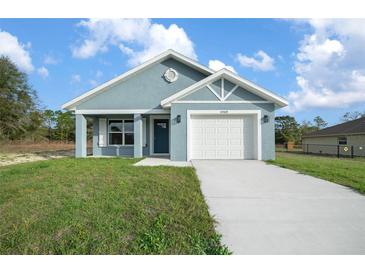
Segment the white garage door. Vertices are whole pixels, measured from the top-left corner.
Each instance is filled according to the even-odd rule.
[[[191,118],[190,129],[191,159],[244,159],[253,158],[252,153],[253,144],[252,119],[251,117],[235,115],[192,115]],[[250,131],[245,133],[245,129]]]

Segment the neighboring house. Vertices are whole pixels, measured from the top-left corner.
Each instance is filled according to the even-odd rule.
[[[74,111],[76,116],[76,157],[83,157],[87,156],[86,139],[86,117],[93,118],[93,156],[130,156],[139,157],[151,155],[169,155],[171,160],[184,161],[195,159],[275,159],[274,130],[274,110],[288,105],[285,100],[277,95],[252,83],[225,69],[215,72],[191,59],[172,50],[168,50],[146,62],[74,99],[63,105],[63,109]]]
[[[304,151],[309,153],[324,154],[332,154],[336,155],[338,154],[350,156],[352,155],[357,156],[365,156],[365,117],[333,126],[325,128],[324,129],[312,132],[303,136],[302,140],[303,146]]]

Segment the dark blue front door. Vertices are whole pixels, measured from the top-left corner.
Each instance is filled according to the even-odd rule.
[[[169,120],[167,119],[155,119],[154,122],[154,153],[169,153]]]

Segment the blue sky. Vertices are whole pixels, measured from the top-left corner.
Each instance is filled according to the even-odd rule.
[[[312,120],[318,114],[331,124],[338,122],[341,115],[347,111],[365,111],[365,73],[364,50],[360,45],[365,43],[364,20],[296,20],[246,19],[163,19],[141,20],[98,20],[78,19],[0,19],[0,54],[6,54],[24,71],[28,73],[30,82],[37,91],[42,105],[48,108],[59,109],[62,104],[80,94],[120,74],[162,50],[171,47],[193,58],[197,58],[200,63],[218,69],[224,64],[233,68],[239,75],[281,95],[290,101],[290,109],[278,111],[277,115],[287,114],[295,116],[299,122],[303,120]]]

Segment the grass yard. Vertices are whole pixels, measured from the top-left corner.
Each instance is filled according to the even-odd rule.
[[[135,159],[108,158],[104,159],[89,158],[85,159],[64,158],[60,159],[14,165],[0,168],[0,254],[228,254],[228,249],[220,244],[220,238],[214,230],[214,222],[209,213],[200,189],[199,182],[193,168],[159,167],[134,167]]]
[[[346,186],[353,188],[361,193],[365,194],[365,159],[361,158],[347,159],[343,158],[339,159],[332,157],[316,156],[301,154],[277,152],[276,155],[276,160],[268,162],[282,167],[292,169],[300,172],[306,174],[323,179]]]

